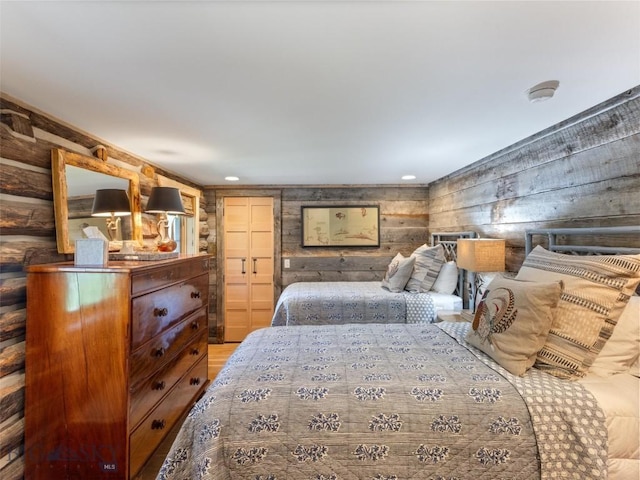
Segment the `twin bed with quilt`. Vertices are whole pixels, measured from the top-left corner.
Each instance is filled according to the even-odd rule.
[[[430,323],[436,320],[438,311],[458,311],[463,309],[463,286],[464,272],[456,267],[456,238],[475,238],[475,232],[456,232],[452,233],[437,233],[432,235],[432,247],[424,245],[414,250],[411,256],[405,258],[400,252],[392,260],[382,281],[356,282],[298,282],[287,286],[278,299],[272,321],[272,326],[315,325],[354,323]]]
[[[158,479],[296,479],[331,480],[474,479],[636,479],[640,470],[638,403],[639,388],[640,298],[634,294],[640,280],[640,249],[622,250],[620,255],[576,256],[554,252],[556,235],[585,233],[577,228],[549,232],[549,246],[531,248],[516,278],[496,278],[488,285],[473,322],[344,324],[273,327],[252,332],[238,347],[212,385],[189,413],[158,475]],[[587,230],[598,238],[611,234],[640,235],[640,226]],[[527,239],[540,232],[527,232]]]

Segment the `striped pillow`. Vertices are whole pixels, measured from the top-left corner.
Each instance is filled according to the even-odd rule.
[[[629,299],[640,282],[640,255],[572,256],[548,251],[538,245],[527,257],[516,278],[520,280],[539,281],[547,282],[557,280],[563,281],[564,289],[557,306],[556,313],[547,341],[537,356],[535,366],[557,377],[574,379],[584,376],[613,331],[618,319]]]
[[[443,246],[440,244],[434,247],[429,247],[425,244],[415,250],[411,255],[415,260],[414,268],[411,277],[407,283],[405,289],[411,292],[426,292],[430,291],[437,278],[442,267],[446,262]]]

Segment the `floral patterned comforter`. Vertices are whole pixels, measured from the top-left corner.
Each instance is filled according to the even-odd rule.
[[[277,303],[272,321],[272,326],[297,325],[325,325],[355,323],[432,323],[436,317],[436,309],[429,293],[391,292],[381,287],[381,282],[299,282],[287,286],[280,296]]]
[[[158,479],[336,480],[467,479],[481,480],[550,478],[562,471],[562,478],[606,478],[606,429],[598,407],[579,384],[566,382],[536,371],[521,378],[512,376],[479,351],[461,344],[467,323],[446,324],[381,325],[377,324],[271,328],[253,332],[237,349],[215,381],[187,417],[158,475]]]

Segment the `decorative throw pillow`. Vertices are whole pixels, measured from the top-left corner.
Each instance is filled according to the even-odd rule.
[[[562,291],[562,282],[532,282],[496,277],[488,286],[475,314],[472,328],[467,332],[466,340],[472,345],[480,349],[495,360],[512,374],[522,376],[535,362],[537,353],[544,345],[552,323],[555,310]]]
[[[640,351],[640,296],[632,296],[619,318],[611,336],[607,341],[593,363],[589,371],[604,376],[625,372],[629,370],[634,362],[638,359]]]
[[[384,278],[382,281],[382,287],[396,293],[403,291],[410,277],[414,267],[415,258],[411,257],[405,258],[402,254],[398,253],[390,263]]]
[[[451,295],[453,294],[458,284],[458,269],[456,263],[453,261],[449,261],[443,265],[438,275],[436,280],[430,290],[438,293]]]
[[[545,345],[538,354],[535,366],[555,376],[574,379],[584,376],[611,335],[621,313],[640,281],[640,255],[621,255],[579,256],[560,254],[549,251],[538,245],[526,258],[518,274],[516,279],[539,281],[562,280],[564,284],[564,290],[559,301],[555,318]]]
[[[444,253],[444,249],[442,245],[438,245],[434,247],[428,247],[426,244],[414,250],[411,256],[415,258],[415,263],[413,272],[405,288],[411,292],[428,292],[432,287],[436,280],[440,270],[446,261]]]

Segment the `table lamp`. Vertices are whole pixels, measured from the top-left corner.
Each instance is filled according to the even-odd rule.
[[[175,250],[177,246],[177,242],[171,238],[170,230],[172,219],[169,219],[168,215],[181,215],[186,213],[182,201],[179,189],[172,187],[153,187],[150,194],[145,212],[150,213],[157,213],[161,215],[157,225],[159,236],[156,243],[159,251],[164,252],[171,252]]]
[[[457,239],[457,264],[459,268],[462,268],[470,272],[470,300],[472,303],[472,311],[475,312],[476,297],[476,292],[478,287],[476,273],[485,272],[501,272],[505,270],[505,239],[500,239],[477,238],[473,239]]]
[[[128,196],[126,190],[116,189],[98,189],[95,193],[92,209],[91,216],[98,217],[106,217],[106,226],[110,241],[118,240],[118,227],[122,216],[127,216],[131,215],[131,208]]]

